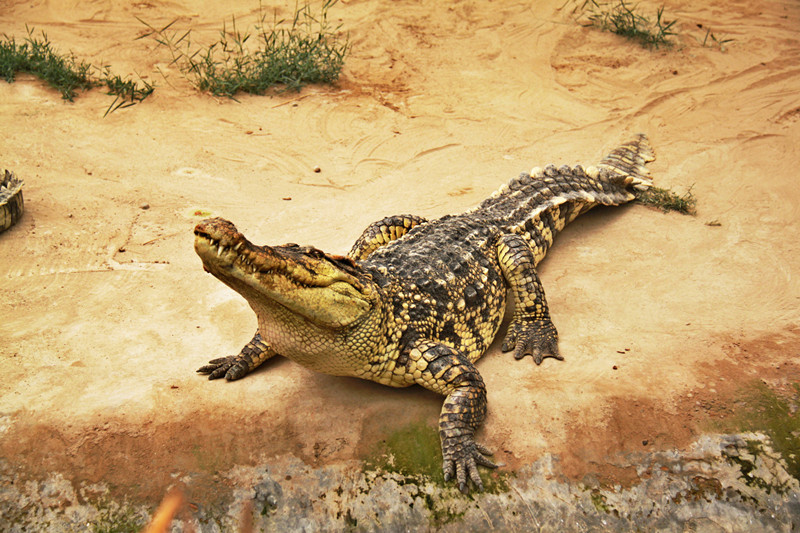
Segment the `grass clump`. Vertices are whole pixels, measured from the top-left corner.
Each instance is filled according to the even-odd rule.
[[[62,54],[55,49],[43,31],[40,37],[34,37],[34,29],[26,27],[29,35],[20,43],[5,34],[0,42],[0,76],[8,83],[14,82],[17,74],[21,72],[35,75],[44,81],[51,87],[59,91],[64,100],[73,101],[79,91],[85,91],[95,87],[105,85],[110,95],[115,95],[116,99],[106,111],[106,115],[122,107],[127,107],[143,100],[153,92],[153,86],[143,81],[143,88],[138,83],[113,75],[106,66],[99,75],[94,74],[98,69],[88,63],[76,59],[72,53]]]
[[[674,44],[667,38],[676,34],[672,30],[676,20],[666,21],[664,17],[664,6],[657,9],[655,21],[637,11],[638,6],[628,3],[624,0],[616,0],[612,2],[599,2],[595,0],[586,0],[580,9],[581,13],[588,11],[587,17],[589,26],[620,35],[638,43],[645,48],[659,48],[663,46],[668,47]]]
[[[34,37],[32,28],[26,28],[29,34],[22,43],[17,43],[14,38],[4,35],[4,39],[0,44],[0,74],[6,82],[13,83],[18,72],[30,73],[38,77],[60,92],[63,99],[73,102],[78,90],[89,90],[96,84],[91,75],[92,68],[90,64],[76,60],[72,54],[62,55],[55,50],[43,31],[41,39]]]
[[[116,97],[107,110],[104,116],[118,109],[128,107],[142,101],[150,95],[154,90],[153,86],[142,80],[143,87],[140,87],[138,83],[128,79],[124,79],[117,75],[113,75],[106,66],[103,73],[99,80],[100,84],[106,86],[108,94]]]
[[[642,204],[658,208],[665,212],[674,211],[687,215],[695,215],[696,199],[692,193],[691,188],[685,193],[681,195],[669,190],[656,187],[650,187],[642,191],[635,191],[636,201]]]
[[[275,87],[298,91],[308,84],[337,82],[349,47],[349,41],[338,34],[339,27],[331,28],[328,18],[328,11],[338,0],[325,0],[319,14],[315,15],[308,4],[297,9],[291,20],[279,20],[274,16],[272,22],[267,22],[267,16],[264,12],[253,30],[239,31],[234,17],[229,30],[225,24],[216,42],[206,46],[193,46],[191,42],[191,30],[181,33],[171,29],[176,20],[158,30],[140,19],[150,31],[141,37],[153,36],[157,42],[170,50],[175,64],[197,89],[219,96],[233,97],[240,92],[260,95]]]

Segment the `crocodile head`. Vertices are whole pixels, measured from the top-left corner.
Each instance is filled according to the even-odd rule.
[[[206,270],[244,296],[255,309],[273,309],[278,305],[319,327],[337,329],[349,326],[359,321],[375,307],[378,297],[373,281],[349,258],[327,254],[315,248],[290,244],[272,247],[254,245],[239,232],[231,222],[220,218],[203,220],[195,228],[195,250],[200,257]]]

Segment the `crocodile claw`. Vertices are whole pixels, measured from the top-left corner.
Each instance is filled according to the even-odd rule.
[[[496,464],[484,456],[493,455],[490,450],[475,442],[470,435],[462,435],[448,439],[443,443],[444,473],[444,479],[447,483],[455,476],[460,491],[464,494],[469,494],[468,482],[470,479],[478,491],[483,491],[484,487],[477,466],[479,465],[491,468],[498,468]]]
[[[198,369],[197,372],[203,374],[208,374],[209,380],[212,380],[224,377],[226,380],[231,381],[244,377],[248,371],[248,366],[246,361],[240,356],[229,356],[211,360],[208,364]]]
[[[537,365],[541,363],[545,357],[552,357],[558,360],[565,359],[559,354],[558,345],[558,335],[555,327],[550,320],[536,320],[532,321],[514,320],[511,325],[501,348],[503,352],[514,350],[514,356],[518,361],[527,355],[531,355]]]

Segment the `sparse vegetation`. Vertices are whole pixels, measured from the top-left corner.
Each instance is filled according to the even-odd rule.
[[[120,505],[115,502],[104,500],[98,504],[98,514],[96,518],[90,525],[92,533],[135,533],[141,530],[146,523],[146,518],[140,515],[126,504]]]
[[[612,506],[608,504],[607,499],[605,495],[601,493],[599,489],[593,489],[590,494],[591,500],[596,510],[603,513],[608,514],[614,514],[618,516],[619,512]]]
[[[271,89],[298,91],[308,84],[321,83],[333,83],[338,80],[349,45],[347,38],[339,36],[339,27],[331,28],[328,18],[328,11],[338,0],[325,0],[318,15],[313,14],[308,4],[296,10],[291,21],[273,19],[270,24],[264,12],[252,31],[239,31],[235,18],[231,20],[230,28],[224,25],[216,42],[206,46],[194,46],[191,40],[191,30],[182,33],[172,28],[176,21],[158,29],[140,20],[150,30],[141,37],[152,37],[171,52],[173,62],[197,89],[219,96],[233,97],[238,93],[264,94]]]
[[[95,86],[90,74],[91,65],[75,59],[73,55],[61,55],[55,51],[43,31],[41,39],[34,37],[32,28],[28,28],[28,34],[23,43],[18,44],[14,38],[4,35],[4,39],[0,44],[0,74],[6,82],[13,83],[18,72],[30,73],[38,77],[60,92],[63,99],[72,101],[76,95],[78,90],[87,90]]]
[[[711,29],[706,29],[706,32],[701,44],[703,47],[712,48],[718,48],[722,52],[727,52],[727,44],[735,40],[731,38],[725,39],[718,38],[715,34],[711,33]],[[703,29],[703,24],[697,24],[698,29]]]
[[[674,44],[667,38],[674,35],[673,27],[677,20],[667,21],[664,17],[664,6],[657,10],[655,20],[640,13],[636,4],[630,4],[623,0],[616,0],[612,2],[599,2],[595,0],[585,0],[578,10],[581,16],[585,15],[589,26],[620,35],[636,42],[646,48],[659,48],[663,46],[668,47]]]
[[[439,435],[435,428],[420,422],[401,427],[391,433],[375,447],[365,461],[365,470],[374,476],[381,477],[388,476],[400,485],[410,487],[412,497],[421,498],[435,527],[460,519],[466,511],[469,503],[473,499],[473,495],[463,495],[452,482],[446,483],[443,476]],[[502,470],[482,470],[481,475],[485,493],[499,494],[507,492],[511,489],[509,483],[513,473]]]
[[[438,430],[423,423],[418,423],[402,427],[393,432],[379,443],[365,462],[365,466],[369,469],[396,473],[416,482],[421,483],[429,482],[442,487],[452,488],[457,492],[453,483],[445,483],[442,469],[441,448]],[[510,473],[503,470],[480,469],[485,492],[494,493],[505,492],[509,490],[508,480]]]
[[[366,462],[368,468],[395,472],[404,476],[414,476],[419,477],[421,481],[430,481],[440,486],[445,486],[442,470],[440,441],[436,429],[421,422],[402,427],[388,435],[386,439],[380,442]]]
[[[62,54],[55,49],[45,33],[41,32],[41,37],[35,37],[33,28],[27,28],[29,34],[20,44],[12,37],[5,35],[0,43],[0,76],[7,82],[12,83],[20,72],[32,74],[47,82],[49,86],[59,91],[63,99],[73,101],[79,91],[84,91],[99,86],[106,86],[109,95],[117,96],[107,110],[105,115],[122,107],[127,107],[143,100],[153,92],[153,86],[142,80],[142,87],[136,82],[124,79],[111,73],[107,66],[97,75],[93,73],[99,70],[90,64],[76,59],[72,53]]]
[[[569,0],[573,6],[572,11],[578,22],[586,26],[614,33],[637,42],[645,48],[671,47],[675,44],[668,38],[677,35],[674,30],[677,20],[667,21],[664,15],[664,6],[658,7],[654,18],[643,15],[637,4],[624,0],[603,1],[591,0]],[[703,48],[715,48],[723,52],[727,52],[727,45],[735,39],[719,37],[701,23],[696,23],[697,28],[706,31],[702,38],[693,36]]]
[[[100,85],[105,85],[108,90],[107,94],[112,95],[116,97],[107,110],[104,116],[118,109],[128,107],[142,101],[150,95],[153,91],[154,87],[141,79],[143,86],[140,88],[139,83],[128,79],[124,79],[117,75],[113,75],[106,66],[103,74],[99,79]]]
[[[782,393],[778,393],[759,380],[740,391],[741,405],[732,416],[715,424],[714,429],[720,431],[757,431],[766,434],[772,442],[775,451],[779,453],[787,463],[787,472],[800,482],[800,417],[797,412],[800,401],[800,383],[793,383]],[[754,456],[758,454],[759,449],[755,448],[750,451]],[[748,469],[744,474],[750,474]]]
[[[657,187],[651,187],[642,191],[636,191],[636,201],[640,203],[658,208],[665,212],[672,211],[676,211],[682,214],[695,215],[696,199],[689,188],[685,194],[681,195],[669,190]]]

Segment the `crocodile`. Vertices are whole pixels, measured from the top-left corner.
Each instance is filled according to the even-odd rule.
[[[630,201],[652,184],[645,163],[655,158],[646,136],[641,133],[590,168],[548,165],[517,176],[472,210],[431,220],[415,215],[389,216],[368,226],[346,256],[329,254],[309,245],[256,246],[244,237],[231,222],[218,217],[202,221],[195,227],[195,248],[206,270],[245,298],[258,317],[258,330],[238,354],[214,359],[197,371],[212,379],[237,380],[279,354],[315,371],[333,375],[358,377],[394,387],[418,385],[445,396],[438,424],[445,482],[455,479],[460,491],[484,490],[478,467],[496,468],[490,450],[475,441],[474,434],[484,421],[487,405],[485,384],[475,365],[499,332],[509,298],[513,300],[513,314],[500,349],[519,359],[529,355],[539,365],[546,356],[561,360],[557,335],[536,268],[564,225],[597,205],[616,206]]]
[[[11,172],[6,169],[0,177],[0,233],[12,227],[21,217],[24,209],[24,203],[22,191],[23,181],[18,178]]]

